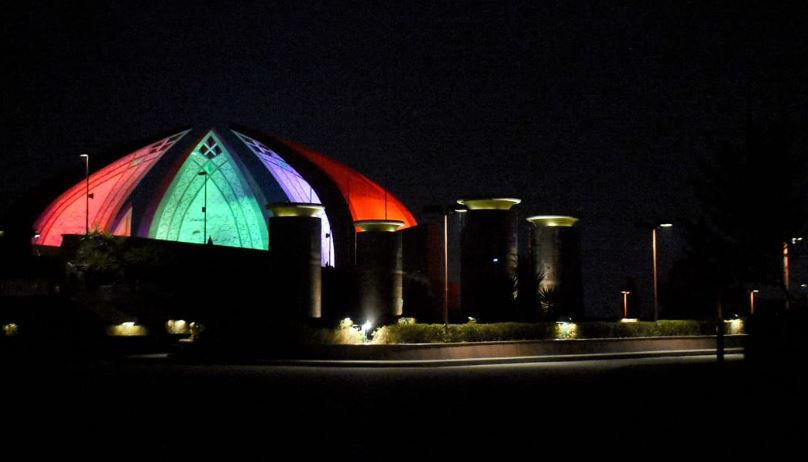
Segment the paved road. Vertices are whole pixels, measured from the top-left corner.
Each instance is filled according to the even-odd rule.
[[[72,450],[114,449],[118,445],[163,454],[180,448],[195,453],[216,449],[240,453],[278,454],[279,448],[292,448],[296,455],[341,453],[368,456],[414,450],[450,455],[518,454],[522,451],[556,451],[562,443],[577,452],[590,442],[615,446],[627,441],[651,451],[682,449],[681,442],[700,440],[714,445],[716,436],[748,439],[751,434],[767,442],[796,438],[806,427],[799,420],[795,427],[782,421],[787,415],[805,417],[804,380],[783,371],[753,369],[733,355],[721,368],[709,357],[585,361],[429,368],[415,367],[389,368],[179,364],[166,361],[88,361],[7,365],[4,415],[11,416],[19,435],[39,435],[45,440],[57,440]]]

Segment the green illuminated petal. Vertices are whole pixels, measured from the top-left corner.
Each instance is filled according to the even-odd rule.
[[[161,201],[149,231],[149,236],[153,238],[201,244],[205,242],[205,221],[207,228],[207,235],[217,245],[267,250],[268,244],[266,220],[260,204],[264,198],[256,198],[246,172],[236,163],[231,155],[212,130],[202,140],[192,151],[179,170]],[[203,170],[207,175],[199,175]],[[201,211],[206,204],[206,212]]]

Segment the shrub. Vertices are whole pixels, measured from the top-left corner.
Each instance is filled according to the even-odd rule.
[[[714,323],[707,321],[673,320],[666,320],[655,322],[620,323],[616,322],[588,322],[562,327],[555,323],[518,323],[514,322],[482,324],[474,323],[445,325],[439,324],[401,324],[383,326],[376,330],[373,339],[373,344],[422,343],[472,342],[530,340],[541,340],[561,338],[577,338],[581,339],[674,336],[712,335],[715,331]]]
[[[334,329],[301,327],[300,336],[300,343],[307,344],[342,345],[349,344],[357,344],[361,343],[361,332],[350,326],[341,326]]]
[[[502,341],[567,339],[621,338],[667,336],[712,335],[715,331],[715,323],[700,321],[678,321],[670,321],[626,323],[610,322],[595,322],[577,323],[565,326],[555,323],[519,323],[515,322],[483,324],[473,323],[444,325],[438,324],[397,323],[380,327],[373,332],[371,344],[399,344]],[[362,343],[362,333],[348,321],[335,328],[317,328],[295,323],[289,324],[280,323],[273,328],[273,340],[276,344],[305,345],[345,345]]]
[[[383,326],[374,331],[372,343],[377,344],[419,343],[437,343],[446,342],[444,331],[444,326],[441,324],[400,324]]]
[[[714,323],[707,321],[677,320],[662,320],[657,322],[637,322],[631,323],[609,322],[592,322],[580,324],[579,333],[580,338],[618,338],[641,337],[708,335],[714,334]]]

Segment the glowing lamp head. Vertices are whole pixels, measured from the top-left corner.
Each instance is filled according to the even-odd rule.
[[[272,212],[273,217],[321,217],[324,211],[324,206],[317,204],[293,202],[277,202],[273,203],[267,204],[267,208]],[[330,238],[330,234],[326,237]]]
[[[569,216],[553,215],[538,215],[536,216],[528,217],[526,220],[537,227],[573,227],[579,220],[578,218]]]
[[[353,222],[358,232],[394,232],[405,224],[403,221],[397,220],[361,220]]]
[[[458,205],[465,206],[466,210],[510,210],[513,206],[518,205],[521,201],[520,199],[512,198],[474,198],[470,199],[463,199],[457,200]]]

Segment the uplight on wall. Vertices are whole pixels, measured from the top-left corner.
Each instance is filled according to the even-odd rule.
[[[578,332],[578,325],[570,321],[561,321],[555,323],[555,338],[560,340],[564,340],[573,339],[577,338]]]
[[[368,337],[368,333],[372,328],[373,325],[371,321],[367,320],[361,326],[361,333],[362,343],[367,343],[369,339]]]
[[[145,326],[139,325],[134,322],[125,322],[115,325],[109,326],[107,330],[107,335],[112,336],[122,336],[126,337],[137,336],[143,336],[147,335],[147,331]]]
[[[190,328],[189,323],[184,320],[168,320],[166,323],[166,329],[169,334],[181,335],[190,333]]]
[[[730,335],[736,335],[744,333],[744,323],[742,319],[738,318],[733,318],[735,319],[725,320],[726,328],[726,333]]]
[[[18,325],[15,323],[7,323],[2,326],[2,332],[4,336],[14,336],[18,334],[19,330]]]

